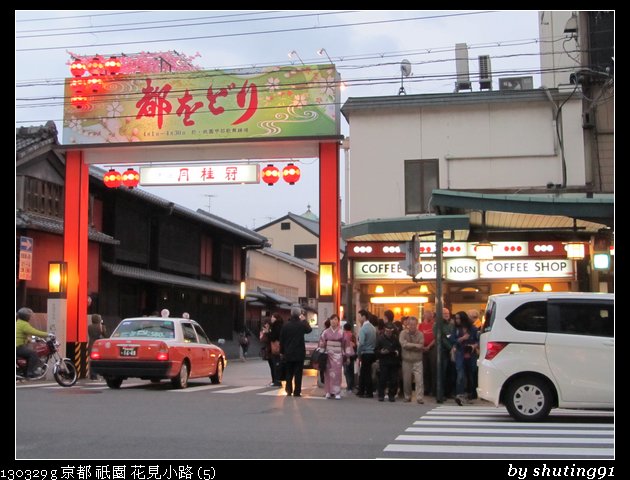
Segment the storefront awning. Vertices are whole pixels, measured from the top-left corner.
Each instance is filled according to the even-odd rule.
[[[415,233],[422,235],[422,241],[430,241],[434,240],[435,231],[445,231],[445,239],[453,241],[463,241],[467,239],[469,227],[469,219],[467,215],[428,215],[409,216],[383,219],[371,219],[343,226],[342,231],[342,238],[347,241],[387,241],[398,242],[409,241]]]
[[[486,212],[486,225],[488,229],[504,229],[533,231],[570,229],[574,227],[574,218],[578,231],[595,232],[607,227],[613,228],[614,222],[614,198],[612,194],[594,194],[591,199],[583,194],[491,194],[437,189],[432,192],[431,204],[441,213],[469,213],[472,226],[481,225],[481,211]]]
[[[258,292],[267,297],[267,299],[272,301],[273,303],[290,305],[296,303],[284,296],[283,296],[276,293],[270,288],[261,287],[257,287]]]

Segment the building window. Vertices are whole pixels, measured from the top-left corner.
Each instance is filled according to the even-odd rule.
[[[298,258],[317,258],[317,244],[296,244],[294,247],[294,256]]]
[[[438,159],[433,159],[429,160],[405,160],[405,214],[429,213],[429,202],[433,190],[438,188]]]
[[[63,186],[33,178],[25,177],[25,193],[24,210],[54,217],[63,218]]]
[[[281,222],[280,227],[281,225],[281,230],[290,230],[291,226],[291,223],[289,222]]]

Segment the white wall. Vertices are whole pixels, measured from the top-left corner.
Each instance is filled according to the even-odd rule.
[[[572,59],[565,53],[565,49],[571,52],[577,49],[575,40],[571,39],[570,35],[564,33],[564,29],[568,20],[572,16],[572,11],[541,11],[539,14],[539,35],[540,39],[541,67],[542,72],[541,79],[541,85],[550,88],[555,88],[563,84],[570,84],[569,80],[570,74],[573,69],[579,69],[581,61],[579,52],[571,53],[571,56],[577,60],[577,62]],[[570,71],[555,71],[566,67]],[[564,38],[570,39],[565,43]],[[552,39],[558,40],[552,42]]]
[[[255,290],[257,286],[273,288],[275,292],[297,302],[299,296],[306,297],[306,272],[301,268],[290,264],[286,262],[261,253],[252,249],[249,253],[249,273],[246,281],[248,290]]]
[[[528,102],[479,103],[467,105],[445,104],[438,106],[397,109],[376,109],[353,111],[350,115],[350,223],[368,219],[404,216],[404,161],[418,159],[439,159],[439,189],[505,189],[544,188],[548,182],[562,184],[562,168],[560,150],[557,144],[554,117],[554,109],[550,101],[545,98],[540,101]],[[581,123],[581,101],[576,94],[563,107],[563,121],[565,153],[567,165],[567,186],[583,186],[585,182],[584,144]]]
[[[293,256],[294,254],[294,245],[299,244],[313,244],[317,245],[317,256],[312,259],[318,259],[319,247],[319,239],[309,231],[292,221],[287,219],[267,227],[256,232],[268,238],[272,248]],[[281,230],[281,223],[286,222],[290,222],[291,226],[290,230]]]

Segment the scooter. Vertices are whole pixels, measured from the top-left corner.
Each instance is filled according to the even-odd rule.
[[[72,386],[76,383],[78,376],[77,370],[73,362],[68,358],[62,358],[58,350],[59,342],[57,342],[54,334],[50,333],[46,339],[33,335],[31,339],[32,347],[36,353],[40,361],[40,365],[35,371],[38,376],[27,378],[27,359],[19,357],[16,358],[16,381],[28,380],[39,380],[44,378],[48,372],[50,361],[52,359],[53,376],[58,384],[64,387],[68,387]]]

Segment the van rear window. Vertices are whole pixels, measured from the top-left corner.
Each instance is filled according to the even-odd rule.
[[[521,331],[540,332],[547,333],[547,303],[542,301],[540,302],[528,302],[521,305],[512,312],[506,316],[506,321],[516,329]]]
[[[141,338],[175,338],[174,325],[174,321],[162,320],[125,320],[121,322],[112,335],[113,338],[119,337],[130,338],[128,337]]]

